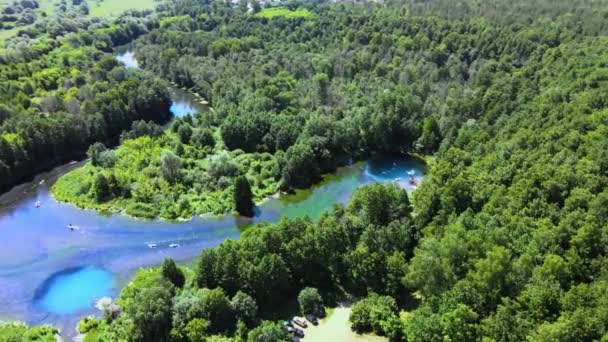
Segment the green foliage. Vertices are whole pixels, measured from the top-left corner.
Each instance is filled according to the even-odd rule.
[[[248,217],[252,217],[254,213],[253,211],[254,205],[253,200],[253,196],[249,182],[245,176],[240,176],[236,178],[234,185],[234,197],[235,209],[240,215]]]
[[[364,188],[353,195],[352,199],[347,208],[347,211],[360,217],[365,224],[380,225],[385,225],[399,218],[408,216],[411,212],[410,204],[407,191],[398,187],[397,185],[392,184],[385,186],[378,184],[374,184]]]
[[[53,8],[51,1],[45,1],[36,9],[27,8],[28,13],[46,13],[36,18],[35,24],[23,29],[19,36],[9,40],[3,40],[3,46],[0,52],[0,97],[4,106],[0,112],[0,145],[2,161],[0,168],[0,190],[5,190],[35,174],[79,157],[94,143],[114,143],[123,130],[129,127],[133,121],[141,120],[163,122],[169,118],[170,99],[165,84],[153,75],[138,71],[128,72],[113,58],[106,55],[113,46],[123,44],[148,31],[147,19],[144,13],[137,14],[129,20],[118,19],[111,21],[95,19],[83,14],[84,6],[62,3]],[[91,155],[93,164],[107,167],[115,161],[109,152],[100,159],[99,155]],[[36,1],[25,0],[19,2],[19,8],[25,3]]]
[[[248,342],[279,342],[283,341],[286,342],[291,340],[289,334],[285,328],[279,323],[275,323],[268,321],[263,321],[260,325],[249,332],[247,339]]]
[[[258,307],[256,301],[250,296],[244,292],[238,291],[233,297],[231,301],[231,306],[237,320],[242,321],[250,326],[257,322],[256,321],[258,316]]]
[[[175,286],[178,288],[182,288],[185,283],[185,277],[183,271],[177,266],[173,260],[169,258],[164,258],[161,268],[161,272],[162,276],[171,282]]]
[[[14,342],[25,341],[33,341],[52,342],[56,341],[56,337],[59,333],[57,329],[45,326],[33,327],[31,328],[19,323],[0,323],[0,341]]]
[[[171,327],[171,316],[172,318],[171,308],[172,304],[171,299],[172,297],[170,291],[161,286],[153,286],[155,287],[144,288],[136,294],[133,301],[126,311],[134,323],[132,337],[134,341],[167,341],[169,338],[169,334]]]
[[[352,329],[358,333],[373,332],[379,335],[387,335],[392,333],[387,323],[393,320],[397,319],[398,309],[395,301],[392,297],[373,294],[359,301],[353,305],[349,319]]]
[[[317,314],[318,310],[323,306],[323,301],[321,296],[316,288],[308,287],[302,289],[298,295],[298,301],[300,308],[300,310],[304,315],[309,314]]]

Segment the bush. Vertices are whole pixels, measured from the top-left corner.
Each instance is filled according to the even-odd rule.
[[[398,320],[398,308],[395,299],[391,297],[373,294],[368,297],[361,300],[353,305],[349,319],[351,323],[351,328],[358,333],[366,333],[373,332],[379,335],[383,336],[390,332],[386,323],[393,321],[396,317]]]
[[[298,302],[300,306],[301,313],[305,315],[308,314],[313,314],[317,312],[323,304],[323,301],[321,296],[316,288],[306,287],[299,292],[298,298]]]

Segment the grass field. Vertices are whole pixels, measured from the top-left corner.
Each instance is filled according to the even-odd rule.
[[[351,311],[350,307],[338,307],[330,311],[328,309],[328,316],[324,319],[320,320],[319,324],[316,326],[309,324],[308,328],[304,329],[305,337],[301,340],[304,342],[324,342],[328,341],[335,342],[385,342],[389,340],[386,338],[373,335],[361,335],[357,334],[350,329],[349,316]]]
[[[310,18],[314,15],[309,11],[307,9],[299,8],[293,11],[286,8],[267,8],[262,10],[256,14],[257,17],[271,19],[276,17],[297,18]]]
[[[124,11],[134,9],[138,10],[145,9],[154,9],[157,2],[154,0],[106,0],[100,1],[99,0],[90,2],[90,15],[100,17],[109,17],[118,15]]]

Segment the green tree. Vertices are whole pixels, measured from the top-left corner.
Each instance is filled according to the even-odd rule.
[[[254,214],[254,210],[253,196],[249,182],[245,176],[240,176],[235,179],[234,188],[234,197],[235,209],[240,215],[248,217],[252,217]]]
[[[241,321],[245,323],[249,326],[253,325],[257,319],[258,307],[256,301],[250,296],[244,292],[238,291],[234,296],[231,301],[231,305],[234,313],[237,320]]]
[[[163,287],[159,286],[144,288],[135,296],[134,300],[128,308],[126,313],[133,321],[134,325],[131,338],[135,341],[168,341],[170,331],[172,324],[171,320],[172,316],[171,310],[172,304],[172,297],[170,291]]]
[[[100,158],[101,154],[107,150],[107,148],[104,144],[97,142],[90,146],[87,152],[87,155],[90,160],[92,165],[95,166],[99,166]]]
[[[298,297],[298,301],[302,314],[315,314],[323,304],[323,301],[321,296],[316,288],[306,287],[300,291]]]
[[[169,258],[164,258],[161,268],[161,272],[162,276],[168,280],[174,285],[179,288],[183,287],[185,283],[185,277],[183,272],[175,263],[173,259]]]
[[[111,193],[107,178],[101,173],[98,173],[95,177],[93,184],[91,188],[91,192],[96,202],[101,203],[105,201],[110,197]]]
[[[160,159],[160,163],[159,164],[162,177],[169,182],[173,183],[179,180],[181,176],[182,167],[182,163],[181,159],[170,151],[164,151]]]
[[[272,322],[268,321],[263,321],[260,325],[249,332],[247,339],[248,342],[279,342],[283,341],[286,342],[291,341],[289,334],[285,328],[279,323]]]

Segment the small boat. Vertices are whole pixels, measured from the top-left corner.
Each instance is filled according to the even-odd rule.
[[[412,169],[413,170],[409,170],[407,173],[408,175],[413,176],[416,172],[416,171]]]
[[[168,246],[171,248],[177,248],[181,247],[181,245],[176,243],[173,243]]]
[[[158,245],[155,243],[148,243],[147,245],[148,247],[153,249],[157,247]]]
[[[72,161],[68,164],[71,165],[73,165],[77,163],[77,161]]]
[[[45,179],[42,179],[39,183],[39,185],[43,185],[45,183]]]
[[[415,179],[411,176],[410,176],[408,181],[410,185],[414,186],[418,184],[417,183]]]
[[[75,225],[69,224],[67,227],[68,229],[72,231],[76,231],[80,230],[80,227]]]
[[[41,206],[41,200],[40,202],[39,200],[35,202],[35,207],[38,208]]]

